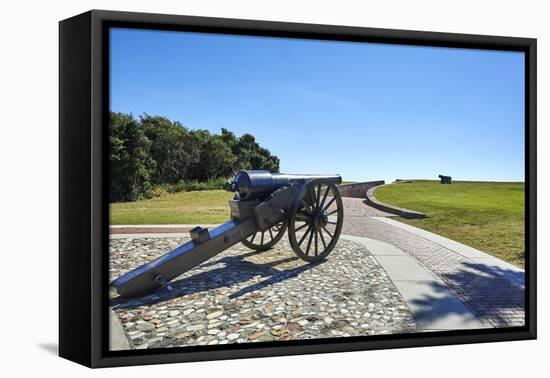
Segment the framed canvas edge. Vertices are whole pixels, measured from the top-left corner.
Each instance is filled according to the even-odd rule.
[[[90,138],[91,122],[90,112],[91,86],[92,77],[91,68],[91,42],[90,33],[91,11],[59,23],[59,259],[58,263],[59,271],[58,303],[59,315],[59,356],[87,366],[91,365],[92,326],[91,311],[91,284],[94,280],[91,270],[90,253],[91,231],[89,222],[92,210],[90,202],[91,191],[90,162],[90,151],[92,147]],[[78,129],[71,126],[79,123]]]
[[[344,26],[308,24],[187,16],[183,16],[94,10],[86,13],[91,19],[91,57],[90,61],[91,83],[90,121],[91,165],[90,169],[91,185],[91,198],[80,198],[90,202],[90,273],[91,311],[89,328],[91,343],[89,363],[77,361],[91,367],[102,367],[242,358],[412,347],[535,339],[536,335],[536,39],[433,32],[424,32]],[[385,43],[494,49],[524,51],[526,55],[526,113],[526,209],[529,215],[526,219],[526,232],[529,254],[526,265],[526,326],[518,328],[500,328],[488,333],[483,331],[466,332],[457,331],[428,334],[400,335],[392,339],[374,338],[367,340],[323,340],[313,345],[287,345],[283,343],[271,346],[246,344],[223,350],[209,349],[194,351],[186,351],[182,348],[124,355],[108,351],[107,327],[108,323],[108,289],[105,285],[108,239],[108,203],[102,199],[108,198],[108,184],[105,174],[106,161],[103,149],[106,145],[107,137],[102,128],[106,121],[105,114],[109,104],[105,94],[108,87],[106,43],[106,28],[115,25],[131,25],[139,27],[180,30],[189,29],[221,33],[283,36],[318,39],[375,41]],[[60,186],[69,184],[62,181],[60,175]]]

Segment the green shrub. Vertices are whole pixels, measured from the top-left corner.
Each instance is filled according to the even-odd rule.
[[[195,180],[190,182],[189,182],[186,187],[186,191],[193,191],[208,190],[208,186],[206,182],[199,182]]]
[[[173,193],[177,192],[222,189],[227,179],[233,172],[243,169],[265,169],[276,173],[279,169],[279,159],[257,143],[253,135],[247,133],[239,137],[222,127],[220,134],[213,134],[206,130],[190,130],[180,123],[171,121],[164,117],[143,115],[137,119],[132,114],[116,113],[112,112],[110,116],[109,133],[110,173],[111,183],[110,202],[124,202],[156,197],[165,192]]]
[[[156,186],[151,189],[146,193],[145,198],[149,199],[154,197],[158,197],[167,192],[166,188],[162,185],[158,185],[160,186]]]

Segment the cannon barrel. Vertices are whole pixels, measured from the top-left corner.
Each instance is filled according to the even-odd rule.
[[[299,181],[303,182],[309,180],[323,178],[335,184],[340,184],[342,180],[340,175],[336,174],[325,175],[319,174],[295,174],[273,173],[263,170],[244,170],[237,173],[232,180],[227,184],[226,189],[237,193],[240,200],[251,200],[256,199],[263,200],[276,190],[288,184],[293,181]]]

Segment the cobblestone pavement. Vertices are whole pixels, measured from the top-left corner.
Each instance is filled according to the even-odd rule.
[[[413,256],[421,264],[443,280],[454,294],[469,307],[479,320],[495,327],[524,326],[525,322],[525,300],[524,289],[515,285],[499,276],[482,264],[476,263],[433,242],[407,231],[376,220],[368,217],[372,215],[372,209],[365,205],[362,209],[360,200],[346,199],[343,234],[367,237],[392,244]]]
[[[416,326],[407,305],[385,272],[366,248],[356,243],[340,239],[338,245],[326,261],[319,264],[308,264],[294,256],[285,236],[272,250],[259,253],[238,244],[173,281],[170,290],[164,289],[143,298],[126,300],[113,296],[111,304],[120,320],[132,349],[253,342],[403,333],[416,332]],[[174,248],[186,239],[176,237],[158,238],[124,238],[110,239],[110,275],[111,279]]]

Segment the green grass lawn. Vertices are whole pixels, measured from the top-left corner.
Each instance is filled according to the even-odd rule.
[[[227,221],[230,213],[228,204],[228,200],[233,197],[233,193],[222,190],[205,190],[203,191],[197,191],[181,192],[170,194],[166,193],[151,199],[132,202],[116,203],[111,204],[110,209],[110,224],[114,225],[125,224],[129,225],[152,224],[215,224]]]
[[[395,218],[405,223],[436,233],[486,252],[520,267],[524,267],[524,183],[472,182],[454,182],[450,185],[443,185],[436,181],[418,180],[411,183],[401,183],[378,188],[374,194],[379,201],[426,213],[427,219],[409,219]]]
[[[228,200],[233,197],[233,193],[222,190],[206,190],[204,191],[195,191],[166,194],[151,199],[133,202],[119,203],[113,203],[110,207],[110,221],[112,225],[123,224],[135,225],[142,224],[214,224],[221,223],[229,219],[229,211]]]

